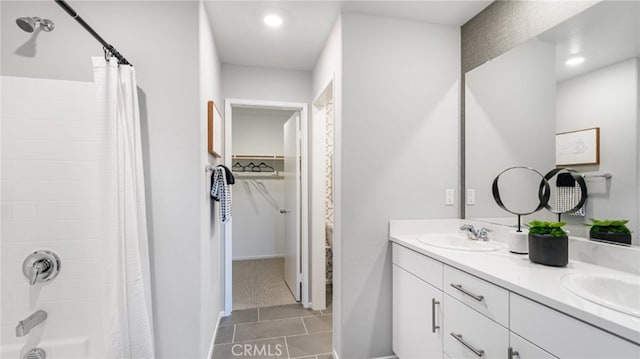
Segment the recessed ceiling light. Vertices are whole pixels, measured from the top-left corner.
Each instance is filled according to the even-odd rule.
[[[283,21],[283,19],[279,16],[274,14],[270,14],[265,16],[263,20],[265,24],[271,27],[278,27],[282,25]]]
[[[569,66],[574,66],[580,64],[586,60],[584,59],[586,58],[577,56],[578,57],[572,57],[567,60],[566,60],[565,64]]]

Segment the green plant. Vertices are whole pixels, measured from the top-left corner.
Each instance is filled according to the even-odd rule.
[[[549,235],[552,237],[563,237],[568,234],[560,227],[566,225],[566,222],[549,222],[545,221],[533,220],[528,224],[529,228],[529,233],[541,235]]]
[[[590,226],[594,232],[607,233],[617,233],[630,234],[631,232],[626,225],[628,222],[628,220],[599,220],[591,218],[592,223],[586,224],[584,225]]]

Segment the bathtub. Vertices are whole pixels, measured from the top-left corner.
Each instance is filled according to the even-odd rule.
[[[78,338],[73,338],[57,340],[49,340],[38,343],[31,344],[28,339],[25,339],[26,344],[12,344],[0,346],[0,358],[7,359],[22,359],[28,351],[36,347],[45,350],[47,359],[84,359],[89,357],[89,340],[85,337]]]

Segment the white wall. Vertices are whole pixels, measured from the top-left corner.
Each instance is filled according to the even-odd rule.
[[[324,47],[312,72],[312,92],[314,100],[321,95],[327,85],[333,80],[334,120],[335,129],[334,138],[335,145],[334,152],[334,183],[339,183],[341,178],[340,167],[340,153],[341,149],[337,144],[341,140],[342,96],[342,17],[339,16],[331,31]],[[312,132],[310,135],[312,164],[309,176],[312,180],[311,216],[313,220],[311,225],[310,248],[314,248],[314,257],[312,258],[311,285],[315,287],[314,292],[322,291],[317,284],[325,281],[313,278],[322,278],[326,273],[313,263],[314,259],[324,261],[325,256],[323,250],[325,241],[324,222],[324,166],[322,166],[325,157],[324,146],[315,143],[319,139],[324,139],[324,128],[314,123],[310,126]],[[336,353],[342,353],[342,296],[341,263],[336,259],[340,257],[341,225],[341,190],[340,186],[334,186],[334,206],[333,287],[333,346]],[[320,115],[324,115],[322,111],[312,111],[312,122]],[[323,308],[317,306],[316,300],[312,298],[314,308]],[[320,177],[323,181],[317,181]],[[321,191],[317,191],[320,187]]]
[[[210,176],[202,172],[200,183],[201,232],[200,237],[200,258],[202,273],[200,287],[201,292],[200,305],[200,358],[207,358],[216,328],[217,319],[223,309],[223,276],[223,239],[222,226],[219,215],[219,206],[214,205],[215,201],[210,197],[209,190],[211,185]],[[200,114],[200,161],[202,169],[208,163],[217,164],[218,160],[207,152],[207,102],[211,100],[220,111],[224,111],[224,105],[221,94],[221,65],[212,34],[211,25],[202,1],[200,1],[199,10],[199,58],[200,100],[199,104]]]
[[[233,260],[246,259],[280,257],[284,257],[284,234],[285,228],[284,217],[279,211],[284,205],[284,193],[285,187],[283,178],[245,178],[240,172],[236,177],[236,184],[233,191],[233,216]],[[282,156],[284,152],[284,138],[283,125],[291,116],[295,112],[264,109],[249,109],[237,108],[232,110],[233,114],[232,153],[236,155],[277,155]],[[283,162],[265,161],[266,164],[279,169]],[[244,166],[251,162],[258,165],[260,161],[240,161]]]
[[[399,218],[457,218],[459,211],[457,206],[444,206],[445,188],[459,188],[459,120],[460,28],[347,13],[342,15],[342,72],[343,80],[341,133],[336,140],[336,156],[341,159],[336,170],[337,199],[336,228],[340,228],[341,241],[334,244],[341,249],[334,254],[334,262],[340,262],[340,300],[342,308],[333,321],[340,327],[338,354],[340,358],[369,358],[391,355],[392,319],[391,247],[388,241],[389,220]]]
[[[2,357],[16,357],[28,339],[15,337],[15,325],[39,308],[45,310],[50,316],[45,329],[35,328],[30,340],[39,335],[44,349],[51,353],[57,352],[82,357],[105,357],[102,316],[102,309],[105,304],[101,295],[103,288],[103,239],[101,235],[100,198],[99,124],[94,114],[96,110],[94,83],[7,77],[1,79],[2,187],[1,253],[2,299],[0,308]],[[60,256],[62,270],[54,281],[31,288],[22,272],[22,263],[29,253],[43,249],[52,250]],[[72,345],[74,339],[84,344]],[[10,347],[18,351],[11,354]]]
[[[233,123],[232,146],[234,155],[284,155],[284,136],[283,127],[285,122],[293,115],[295,111],[291,111],[267,109],[249,109],[237,108],[233,110]]]
[[[539,41],[532,40],[489,62],[466,73],[465,119],[466,179],[466,188],[475,189],[476,205],[467,205],[466,218],[511,217],[515,225],[515,216],[499,208],[493,198],[491,190],[492,182],[499,173],[512,166],[529,166],[545,174],[555,167],[555,98],[556,94],[555,65],[555,45]],[[528,195],[508,203],[504,197],[506,206],[528,202],[527,198],[537,200],[537,192],[527,192]],[[537,202],[529,208],[519,208],[523,211],[535,209]],[[533,215],[539,218],[546,210]],[[518,198],[512,195],[510,199]]]
[[[143,130],[143,145],[147,191],[152,276],[156,353],[158,358],[198,358],[202,351],[200,331],[202,318],[201,215],[203,188],[202,137],[201,106],[199,88],[199,22],[197,2],[94,1],[72,3],[79,14],[131,61],[136,68]],[[60,8],[53,2],[2,2],[1,47],[1,75],[92,81],[90,56],[103,56],[101,46]],[[30,59],[13,54],[31,36],[15,27],[15,18],[31,14],[54,20],[57,28],[51,33],[39,33],[36,56]]]
[[[579,171],[610,172],[614,177],[608,182],[602,179],[587,179],[589,198],[586,209],[587,218],[564,217],[574,223],[589,222],[588,218],[611,219],[630,219],[628,226],[633,231],[634,243],[639,245],[638,208],[638,136],[638,58],[633,58],[557,83],[557,133],[595,127],[600,127],[600,166],[579,166]]]
[[[311,101],[311,72],[307,71],[274,69],[270,68],[254,67],[226,64],[222,64],[222,90],[225,98],[245,99],[287,102],[296,102],[307,103]]]

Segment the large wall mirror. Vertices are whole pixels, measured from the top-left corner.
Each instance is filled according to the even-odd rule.
[[[599,163],[566,166],[588,175],[585,179],[589,193],[584,215],[562,215],[573,235],[587,237],[588,228],[584,225],[590,218],[607,219],[628,219],[635,246],[640,244],[639,212],[640,194],[638,188],[640,169],[639,147],[640,59],[640,1],[608,1],[600,3],[496,58],[470,71],[465,74],[465,151],[466,161],[465,176],[467,196],[466,218],[480,219],[507,224],[515,224],[516,218],[499,208],[492,197],[491,186],[493,179],[504,169],[515,166],[528,166],[544,173],[556,168],[556,134],[599,127]],[[556,220],[558,215],[543,210],[525,218],[525,222],[533,218]],[[600,175],[611,173],[611,179]]]

